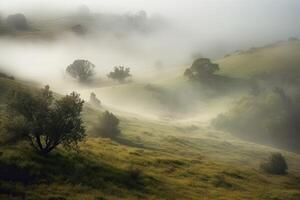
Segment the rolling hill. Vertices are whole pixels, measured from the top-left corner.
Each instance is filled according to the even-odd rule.
[[[116,110],[112,110],[120,119],[121,136],[113,140],[93,136],[93,126],[98,123],[98,117],[107,107],[96,107],[86,104],[83,115],[88,136],[85,142],[81,143],[79,153],[60,148],[45,158],[35,154],[27,144],[23,142],[15,144],[0,144],[0,199],[39,199],[43,200],[66,199],[89,199],[93,200],[106,199],[198,199],[288,199],[295,200],[300,198],[300,155],[293,153],[242,141],[225,132],[217,131],[206,124],[202,124],[197,121],[182,122],[170,120],[158,120]],[[286,157],[289,167],[288,174],[282,176],[265,174],[258,166],[271,152],[281,152]],[[19,81],[0,78],[1,86],[0,100],[2,112],[5,112],[5,95],[12,89],[26,89],[35,90],[35,87],[26,85]],[[139,92],[148,89],[143,85],[130,84],[116,87],[117,90],[127,93],[131,91],[142,96],[138,101],[143,100],[144,96],[151,97]],[[1,126],[5,122],[5,118],[1,122]],[[4,134],[1,128],[0,135]]]
[[[239,51],[225,57],[216,61],[220,66],[219,74],[221,75],[240,78],[244,78],[259,77],[266,78],[267,75],[271,78],[276,78],[284,81],[291,80],[291,79],[299,82],[299,76],[298,76],[300,68],[299,69],[300,57],[300,40],[295,41],[279,42],[274,44],[263,47],[257,48],[251,48],[245,51]]]

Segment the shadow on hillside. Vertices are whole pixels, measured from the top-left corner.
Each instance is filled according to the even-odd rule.
[[[101,188],[101,191],[112,192],[113,188],[120,187],[125,189],[139,191],[145,193],[149,192],[146,188],[146,186],[153,185],[157,185],[158,181],[153,178],[140,173],[136,176],[132,176],[133,172],[130,170],[123,170],[107,164],[100,162],[96,156],[88,152],[81,152],[77,153],[73,152],[64,153],[60,152],[52,152],[48,157],[43,157],[33,153],[28,153],[20,154],[11,158],[0,156],[0,195],[3,194],[13,195],[21,193],[12,189],[3,188],[1,182],[6,183],[20,183],[25,187],[29,185],[43,183],[48,184],[60,182],[75,185],[81,185],[97,189]],[[112,187],[113,184],[116,187]]]
[[[226,92],[247,87],[249,86],[249,82],[245,80],[237,78],[230,77],[219,75],[210,75],[212,76],[203,77],[203,79],[195,80],[193,81],[197,81],[199,82],[205,87],[208,89],[218,90],[222,91],[226,91]]]

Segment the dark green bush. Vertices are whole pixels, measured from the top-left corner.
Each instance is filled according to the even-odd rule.
[[[282,155],[283,154],[278,153],[274,153],[268,158],[269,159],[261,164],[261,168],[266,172],[271,174],[275,174],[279,175],[286,174],[288,167],[288,166],[285,159]]]
[[[103,136],[101,137],[113,138],[119,135],[120,133],[119,124],[119,120],[114,114],[107,111],[105,111],[99,120],[99,124],[95,125],[95,131],[94,129],[95,135]]]
[[[206,58],[199,58],[194,61],[191,67],[185,70],[184,75],[185,76],[189,78],[191,80],[197,80],[212,76],[215,72],[219,70],[219,65],[211,62],[210,59]]]

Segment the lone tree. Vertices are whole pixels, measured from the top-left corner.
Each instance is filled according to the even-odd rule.
[[[105,111],[98,121],[100,121],[98,125],[95,127],[95,131],[97,135],[99,135],[103,137],[113,138],[120,134],[119,124],[119,120],[114,114],[107,111]]]
[[[107,76],[112,79],[115,80],[119,81],[121,83],[125,82],[126,78],[131,76],[130,72],[130,68],[124,68],[124,66],[116,66],[115,68],[114,66],[114,71],[110,72]]]
[[[79,141],[83,140],[85,136],[85,129],[82,124],[81,114],[84,101],[80,99],[79,94],[73,92],[69,95],[67,95],[59,100],[54,100],[52,92],[49,88],[49,86],[47,86],[40,90],[37,94],[33,94],[26,92],[13,92],[11,100],[8,104],[8,109],[11,111],[13,119],[19,118],[23,120],[16,121],[7,127],[8,131],[14,132],[16,134],[29,141],[34,149],[43,155],[46,155],[60,144],[64,145],[66,147],[76,148]]]
[[[20,31],[25,31],[29,30],[29,26],[27,22],[27,20],[24,14],[21,14],[20,13],[11,15],[8,16],[6,21],[8,26],[13,30]]]
[[[95,73],[94,71],[95,65],[89,61],[88,60],[78,59],[80,60],[76,60],[70,65],[66,68],[66,71],[69,75],[78,80],[81,82],[85,82],[89,80]]]
[[[288,168],[285,158],[279,153],[273,153],[268,159],[267,161],[261,164],[261,168],[265,171],[271,174],[275,174],[279,175],[286,174],[286,172]]]
[[[188,77],[191,80],[199,79],[207,77],[211,77],[215,72],[219,70],[219,65],[217,64],[212,63],[208,58],[200,58],[196,60],[195,60],[190,68],[186,69],[184,73],[184,75]]]

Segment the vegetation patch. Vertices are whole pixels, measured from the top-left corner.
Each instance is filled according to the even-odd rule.
[[[287,172],[288,166],[285,159],[282,155],[283,154],[277,153],[273,153],[266,161],[261,164],[261,168],[268,173],[272,174],[281,175],[286,174]]]

